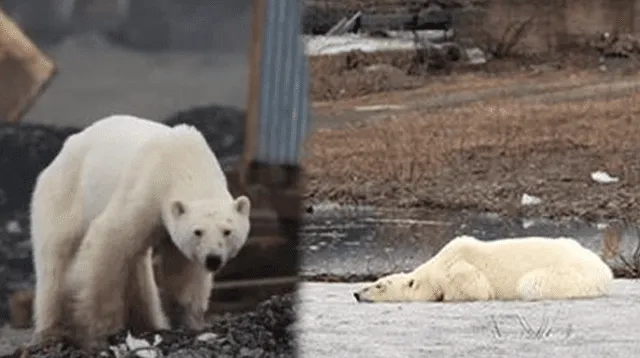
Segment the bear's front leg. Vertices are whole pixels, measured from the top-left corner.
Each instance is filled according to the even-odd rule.
[[[134,333],[138,333],[169,329],[169,322],[162,308],[158,287],[155,280],[153,269],[153,264],[152,251],[150,248],[143,256],[136,260],[134,271],[131,276],[131,282],[129,288],[129,323]]]
[[[129,269],[129,263],[127,259],[130,255],[126,246],[122,244],[127,238],[120,238],[122,232],[115,231],[110,224],[98,219],[91,224],[79,249],[74,263],[69,272],[69,282],[73,297],[73,318],[76,328],[76,338],[81,346],[90,349],[101,349],[107,346],[106,338],[124,328],[126,312],[125,291]]]
[[[465,261],[460,261],[452,265],[446,273],[447,280],[444,284],[445,286],[444,293],[443,301],[462,301],[489,300],[495,298],[495,293],[493,287],[485,275],[474,266]]]
[[[213,274],[200,265],[192,262],[182,255],[174,245],[167,240],[157,249],[161,259],[157,269],[161,284],[163,304],[170,316],[172,324],[195,330],[202,330],[205,325],[205,315],[209,307],[209,302],[213,281]]]
[[[170,293],[169,300],[174,302],[173,305],[177,305],[179,314],[178,318],[178,324],[192,330],[202,330],[205,326],[205,315],[209,307],[209,300],[212,287],[213,275],[209,272],[193,264],[190,275],[181,275],[173,277],[183,280],[184,284],[181,288]]]

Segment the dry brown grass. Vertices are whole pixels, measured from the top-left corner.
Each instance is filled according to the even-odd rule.
[[[640,218],[639,188],[640,146],[638,139],[640,132],[640,93],[618,99],[562,103],[551,105],[499,100],[451,109],[430,110],[430,112],[410,111],[398,115],[401,119],[383,122],[363,127],[318,131],[308,141],[308,159],[305,163],[309,177],[307,196],[310,200],[332,200],[400,207],[417,206],[430,208],[487,210],[516,215],[568,216],[574,215],[589,219],[615,217]],[[597,170],[605,170],[622,179],[620,183],[607,185],[597,184],[590,179],[590,173]],[[518,203],[523,192],[543,198],[543,205],[522,208]]]
[[[352,98],[348,98],[337,101],[317,101],[313,103],[314,110],[318,113],[327,113],[349,109],[353,107],[377,104],[405,104],[409,102],[423,100],[426,96],[454,94],[464,91],[477,91],[514,86],[522,87],[531,86],[544,87],[545,92],[568,89],[600,80],[603,75],[589,71],[567,70],[563,71],[536,72],[536,71],[516,73],[508,76],[485,73],[464,73],[453,76],[439,76],[435,78],[425,79],[420,87],[404,90],[391,91],[380,93],[372,93]],[[556,80],[563,77],[563,81]]]
[[[414,51],[392,51],[369,53],[354,51],[353,52],[330,55],[314,56],[309,58],[309,69],[312,80],[310,84],[310,95],[313,100],[334,100],[342,98],[350,98],[384,91],[414,88],[423,83],[418,78],[410,76],[407,73],[412,66]],[[378,70],[371,70],[374,65],[384,65]]]
[[[524,56],[515,56],[502,59],[494,59],[481,66],[469,66],[462,61],[451,63],[443,69],[432,69],[425,72],[424,66],[417,62],[417,54],[415,50],[407,51],[385,51],[369,53],[354,51],[347,53],[309,57],[310,85],[310,96],[313,101],[334,101],[373,95],[386,96],[395,91],[410,90],[427,86],[438,86],[437,92],[464,89],[475,89],[521,81],[541,81],[536,77],[557,78],[561,76],[570,80],[578,80],[582,77],[597,77],[597,57],[595,53],[565,53],[559,58],[550,55],[546,58],[535,58]]]

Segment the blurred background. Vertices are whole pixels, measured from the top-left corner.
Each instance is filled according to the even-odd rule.
[[[63,125],[84,125],[97,118],[113,113],[129,113],[162,120],[177,110],[213,103],[244,108],[247,94],[249,44],[251,31],[251,1],[245,0],[202,1],[142,0],[1,0],[0,5],[41,49],[55,61],[59,72],[49,88],[24,118],[24,122]]]

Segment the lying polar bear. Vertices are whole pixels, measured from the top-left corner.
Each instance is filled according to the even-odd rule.
[[[607,295],[611,289],[613,277],[611,269],[596,254],[580,245],[577,241],[569,238],[546,238],[540,237],[510,238],[487,242],[468,236],[461,236],[455,238],[441,249],[437,255],[411,272],[391,274],[376,281],[355,292],[354,296],[358,302],[444,301],[501,300],[532,300],[593,297]]]

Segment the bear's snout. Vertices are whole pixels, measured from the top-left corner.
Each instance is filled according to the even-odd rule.
[[[205,262],[205,267],[210,271],[216,271],[221,267],[222,263],[222,259],[219,255],[211,254],[206,257]]]

